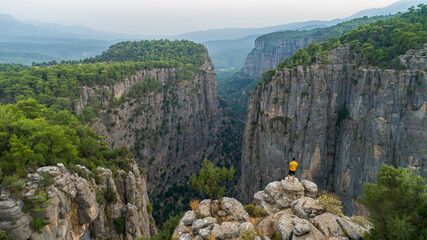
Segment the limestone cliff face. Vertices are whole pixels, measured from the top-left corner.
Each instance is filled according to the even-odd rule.
[[[183,79],[181,69],[170,68],[166,69],[155,69],[139,72],[121,82],[111,86],[86,87],[80,100],[74,104],[77,111],[85,106],[94,102],[99,102],[105,106],[109,107],[109,110],[102,110],[92,127],[101,135],[106,136],[105,140],[114,146],[126,145],[133,153],[137,161],[147,172],[149,194],[157,204],[168,204],[164,201],[157,201],[173,186],[183,186],[188,187],[186,177],[190,176],[193,172],[197,172],[204,157],[218,161],[221,147],[219,142],[222,113],[219,107],[217,94],[216,79],[211,61],[206,53],[206,61],[197,72]],[[142,95],[135,96],[131,93],[149,78],[158,85]],[[175,194],[182,195],[170,190],[167,197]],[[157,207],[164,209],[163,205]],[[176,201],[172,201],[174,206]]]
[[[363,183],[374,182],[379,168],[383,163],[398,166],[411,168],[415,173],[427,178],[427,121],[426,117],[427,99],[426,73],[427,59],[427,43],[423,49],[410,51],[400,57],[402,64],[407,65],[407,70],[399,71],[366,66],[358,67],[359,57],[352,57],[349,48],[338,48],[329,52],[327,65],[315,64],[308,67],[300,67],[278,71],[270,82],[265,82],[250,94],[247,119],[244,134],[240,184],[239,188],[245,202],[257,191],[265,187],[268,183],[282,178],[287,174],[289,163],[294,156],[299,165],[296,176],[315,182],[322,189],[326,189],[338,193],[344,201],[346,211],[351,210],[351,201],[363,194]]]
[[[148,208],[148,199],[145,176],[134,163],[130,172],[118,171],[119,176],[114,177],[110,170],[98,167],[100,178],[96,183],[94,179],[87,177],[92,173],[84,167],[77,165],[77,170],[79,174],[71,172],[59,163],[57,166],[52,166],[39,168],[36,173],[27,175],[26,182],[27,189],[23,194],[26,201],[14,199],[9,192],[2,190],[0,197],[0,229],[4,229],[16,239],[134,239],[141,236],[150,237],[156,233],[155,225]],[[44,206],[40,208],[27,209],[29,205],[29,199],[38,199],[44,202]],[[42,219],[45,225],[38,231],[32,230],[31,221],[38,218]],[[122,230],[116,226],[117,219],[124,221]],[[46,184],[46,178],[53,180],[52,184]]]
[[[305,37],[292,38],[285,41],[275,41],[265,42],[259,39],[255,40],[255,46],[246,59],[245,65],[239,73],[238,77],[244,78],[255,79],[260,79],[262,73],[268,70],[275,68],[280,62],[293,55],[297,51],[301,48],[308,46],[308,44],[314,40],[314,36],[303,36]]]

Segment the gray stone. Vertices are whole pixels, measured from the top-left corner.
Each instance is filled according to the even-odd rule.
[[[187,211],[184,215],[181,221],[182,221],[185,226],[189,226],[193,224],[193,222],[197,219],[197,215],[195,211]]]
[[[199,234],[199,230],[203,228],[205,228],[211,225],[214,225],[217,221],[218,220],[212,217],[207,217],[203,219],[198,219],[193,222],[192,228],[191,228],[194,234]]]
[[[239,225],[235,223],[227,222],[223,222],[221,225],[215,224],[213,228],[211,233],[218,239],[222,240],[223,239],[237,238],[239,235]]]
[[[255,230],[255,229],[252,223],[250,222],[245,222],[241,224],[240,227],[240,234],[241,234],[246,231],[250,231],[254,232]]]
[[[307,197],[316,198],[317,196],[318,189],[316,184],[310,181],[306,180],[302,180],[301,183],[302,184],[304,188],[306,198]]]
[[[240,202],[233,198],[224,197],[221,202],[221,208],[227,215],[226,219],[229,221],[234,221],[243,222],[248,221],[249,217],[249,214],[245,211],[243,206]]]
[[[344,233],[348,238],[352,240],[356,240],[363,239],[361,234],[360,233],[361,229],[357,225],[346,220],[341,218],[337,218],[336,220],[341,227]]]
[[[303,197],[292,202],[292,209],[293,211],[298,217],[308,219],[316,216],[321,214],[325,211],[324,210],[318,203],[318,201],[310,197]]]

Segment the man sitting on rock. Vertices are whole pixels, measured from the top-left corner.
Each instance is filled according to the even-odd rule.
[[[289,170],[288,177],[288,181],[290,181],[290,175],[292,175],[293,176],[292,181],[293,182],[295,178],[295,174],[298,164],[295,160],[295,159],[294,157],[291,163],[290,161]]]

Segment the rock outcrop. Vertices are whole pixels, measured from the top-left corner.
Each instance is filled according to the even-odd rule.
[[[314,182],[322,189],[326,189],[339,194],[344,203],[345,213],[352,210],[352,201],[363,194],[363,183],[376,181],[377,171],[383,163],[412,169],[415,173],[427,178],[427,129],[426,125],[427,93],[426,71],[427,61],[427,43],[423,49],[409,51],[400,58],[402,64],[406,66],[406,70],[384,69],[362,65],[360,57],[352,54],[348,47],[342,47],[331,50],[328,54],[327,64],[321,63],[319,58],[316,64],[277,71],[271,81],[265,82],[251,93],[245,130],[241,167],[242,171],[239,187],[243,202],[249,202],[252,195],[271,182],[286,177],[290,161],[295,157],[298,163],[297,176]],[[303,182],[306,197],[315,189]]]
[[[134,239],[141,236],[149,237],[154,235],[157,231],[148,206],[149,202],[146,185],[145,174],[141,172],[137,165],[133,164],[129,173],[119,170],[116,177],[109,169],[98,167],[99,177],[96,181],[88,176],[93,174],[84,167],[77,165],[77,174],[66,169],[62,163],[56,166],[40,167],[35,174],[29,174],[25,180],[27,189],[23,194],[23,200],[19,200],[13,197],[11,193],[5,190],[1,190],[0,201],[0,228],[5,230],[16,239],[41,239]],[[32,225],[36,219],[42,219],[44,226],[37,232]]]
[[[214,162],[221,161],[221,148],[220,132],[222,121],[222,113],[218,104],[216,76],[210,59],[206,52],[205,62],[196,72],[175,68],[166,68],[141,71],[112,86],[105,86],[85,87],[80,100],[75,102],[75,108],[78,113],[86,106],[90,106],[94,103],[99,103],[105,106],[96,119],[92,126],[98,134],[105,136],[107,141],[113,146],[121,146],[126,145],[132,152],[138,164],[142,166],[147,172],[147,183],[150,196],[154,202],[160,204],[156,209],[166,209],[168,217],[171,210],[168,205],[175,206],[177,201],[171,197],[185,198],[179,189],[187,186],[186,177],[190,176],[193,172],[197,172],[204,157]],[[135,91],[140,92],[142,83],[151,81],[150,86],[145,93],[135,95]]]
[[[173,239],[218,239],[248,239],[242,236],[252,235],[257,240],[269,240],[272,238],[276,239],[280,235],[282,240],[299,239],[303,240],[344,239],[348,239],[355,240],[362,239],[363,232],[369,230],[353,222],[350,218],[343,216],[339,216],[325,211],[316,199],[317,191],[312,190],[318,187],[312,182],[304,180],[306,184],[302,184],[296,179],[292,183],[286,179],[279,181],[270,183],[264,190],[255,194],[254,199],[254,203],[256,207],[264,209],[269,214],[266,216],[257,216],[249,217],[241,203],[234,199],[230,198],[224,198],[220,204],[216,199],[214,202],[213,215],[205,209],[208,205],[210,200],[203,200],[200,204],[199,209],[186,212],[184,216],[179,223],[173,234]],[[305,196],[305,192],[314,197]],[[284,202],[290,202],[290,204],[283,205]]]

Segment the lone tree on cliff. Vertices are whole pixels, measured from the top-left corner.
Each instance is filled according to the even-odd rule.
[[[231,181],[234,177],[235,170],[233,166],[229,169],[222,167],[224,168],[215,167],[210,161],[205,158],[201,166],[202,166],[197,177],[194,172],[190,179],[192,188],[200,191],[210,196],[210,210],[212,215],[213,213],[212,209],[214,194],[216,199],[220,199],[224,196],[225,192],[225,186],[222,186],[226,180]]]
[[[366,183],[364,186],[364,202],[371,211],[373,227],[366,239],[427,239],[427,186],[424,179],[420,176],[416,176],[410,169],[404,168],[389,166],[383,164],[379,171],[377,179],[377,184]]]

